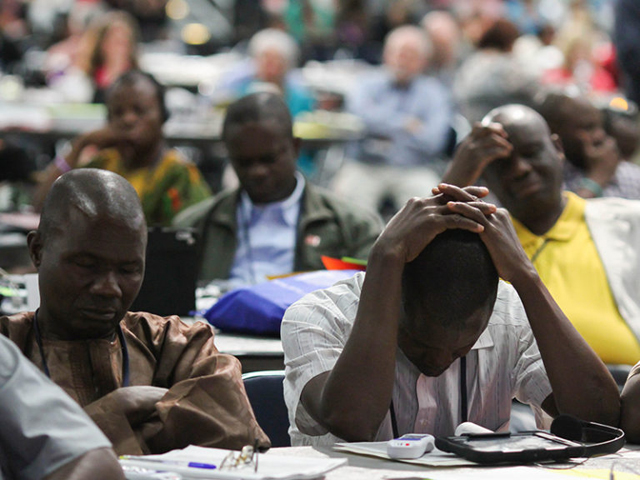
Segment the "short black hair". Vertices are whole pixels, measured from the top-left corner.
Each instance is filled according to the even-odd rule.
[[[223,125],[222,135],[222,139],[226,140],[230,128],[234,126],[241,125],[252,122],[261,122],[267,120],[273,120],[280,124],[284,133],[293,136],[293,123],[291,114],[287,105],[282,97],[278,94],[266,92],[260,92],[245,96],[236,101],[229,106],[227,110]]]
[[[499,278],[493,261],[485,245],[478,234],[460,229],[449,229],[435,237],[413,261],[405,265],[402,280],[403,305],[406,313],[415,312],[428,316],[426,321],[447,327],[462,329],[472,314],[489,303],[495,302]],[[407,316],[406,321],[410,322],[419,320]]]
[[[555,89],[549,91],[538,97],[534,108],[545,120],[553,134],[557,132],[562,122],[564,122],[567,114],[569,114],[574,103],[578,98],[570,93],[561,89]]]
[[[477,43],[477,47],[480,49],[487,49],[491,48],[506,52],[511,50],[515,42],[520,35],[518,27],[512,22],[503,18],[499,18],[492,23],[483,33]]]
[[[114,91],[122,86],[130,86],[142,79],[150,82],[154,88],[155,95],[161,112],[163,123],[167,121],[170,115],[170,113],[166,106],[165,97],[166,89],[154,76],[141,70],[134,69],[126,72],[119,77],[109,88],[106,97],[108,103],[110,97]]]

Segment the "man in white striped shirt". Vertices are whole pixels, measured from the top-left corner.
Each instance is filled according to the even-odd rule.
[[[569,322],[546,289],[521,247],[506,211],[479,200],[489,192],[482,187],[459,188],[443,184],[434,190],[435,197],[411,200],[389,223],[372,249],[366,273],[304,297],[285,312],[282,329],[286,368],[285,391],[293,444],[329,444],[339,440],[354,441],[384,440],[414,431],[441,436],[451,435],[458,424],[466,419],[494,430],[508,429],[511,402],[514,397],[552,416],[565,412],[587,420],[617,425],[620,407],[617,387],[604,365]],[[498,282],[498,276],[511,283]]]

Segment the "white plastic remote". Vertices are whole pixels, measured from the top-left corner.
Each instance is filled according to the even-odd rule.
[[[427,434],[404,434],[400,437],[387,442],[387,453],[391,459],[413,459],[421,457],[424,454],[434,449],[434,436]]]

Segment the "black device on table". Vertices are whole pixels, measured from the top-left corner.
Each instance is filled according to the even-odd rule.
[[[547,461],[560,461],[578,457],[588,457],[616,452],[625,444],[624,432],[620,429],[597,423],[584,421],[569,415],[559,415],[552,423],[550,432],[537,431],[512,434],[508,433],[467,434],[459,436],[436,438],[436,447],[442,451],[454,453],[469,460],[483,464],[517,464]]]

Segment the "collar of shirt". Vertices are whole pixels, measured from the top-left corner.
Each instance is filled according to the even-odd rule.
[[[584,213],[586,200],[571,192],[566,191],[563,194],[567,201],[564,209],[561,215],[553,227],[547,232],[540,236],[534,234],[516,219],[512,217],[514,227],[522,245],[525,250],[533,244],[540,242],[541,240],[568,241],[574,236],[576,231],[584,220]]]
[[[406,82],[401,83],[397,81],[394,75],[391,71],[387,71],[389,83],[392,89],[402,92],[405,92],[410,90],[417,78],[420,76],[418,75],[410,79]]]
[[[416,431],[434,433],[437,425],[446,424],[449,417],[456,425],[451,424],[451,435],[459,420],[457,413],[460,400],[460,360],[456,360],[440,377],[426,377],[404,354],[399,347],[396,356],[397,361],[396,370],[396,385],[394,386],[393,401],[394,406],[403,406],[395,410],[399,428],[402,433]],[[478,370],[478,359],[481,351],[488,351],[495,346],[489,328],[486,328],[467,355],[467,372],[470,376],[466,385],[475,385],[472,372]],[[446,390],[446,402],[440,403],[438,398],[440,390]],[[473,386],[468,391],[468,400],[471,404],[475,399],[475,395],[470,394],[475,391]],[[393,435],[390,422],[384,427],[389,429],[386,435],[389,439]]]
[[[279,214],[281,219],[285,225],[292,227],[296,225],[300,208],[300,202],[306,183],[302,174],[295,171],[296,181],[296,187],[290,196],[280,201],[262,205],[254,205],[246,191],[241,191],[239,209],[242,209],[241,218],[248,219],[248,224],[251,225],[258,220],[263,213],[267,211]]]
[[[493,339],[488,328],[485,329],[480,336],[476,342],[473,346],[471,350],[476,350],[493,347],[494,345]]]

